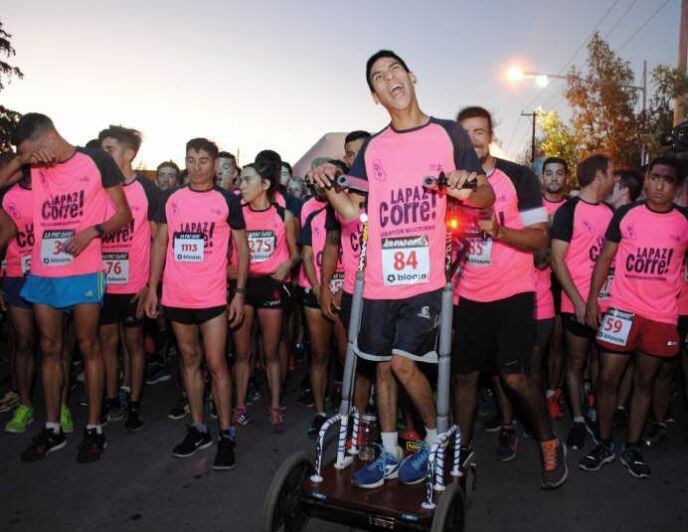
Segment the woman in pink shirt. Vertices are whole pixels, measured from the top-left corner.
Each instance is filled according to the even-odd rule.
[[[299,261],[293,213],[273,202],[278,185],[276,169],[271,161],[265,160],[244,166],[241,173],[240,189],[244,200],[243,213],[246,226],[250,254],[249,279],[245,304],[245,315],[241,326],[234,331],[235,349],[235,375],[237,390],[237,404],[232,419],[241,426],[249,423],[245,402],[250,372],[251,344],[251,334],[254,318],[257,313],[261,335],[271,399],[269,411],[273,432],[284,432],[284,424],[280,404],[281,378],[278,350],[281,334],[284,309],[288,302],[289,294],[284,284],[291,270]]]

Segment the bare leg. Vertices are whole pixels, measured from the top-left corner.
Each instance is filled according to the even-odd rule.
[[[454,410],[457,423],[461,431],[461,435],[462,445],[467,448],[471,447],[474,419],[477,401],[477,386],[480,374],[478,371],[465,374],[456,374],[454,378]]]
[[[130,362],[128,365],[130,369],[129,375],[130,375],[129,385],[131,386],[131,393],[130,400],[136,403],[140,401],[143,385],[145,370],[146,357],[145,356],[143,327],[124,327],[123,331],[126,348],[128,353]]]
[[[600,368],[597,386],[597,402],[600,437],[604,440],[609,440],[612,436],[614,414],[618,401],[619,385],[626,370],[632,355],[603,352],[600,355]]]
[[[201,348],[199,340],[199,327],[195,325],[189,325],[171,321],[172,327],[176,338],[181,360],[180,371],[182,375],[182,382],[186,392],[192,419],[195,424],[204,424],[204,383],[201,371]]]
[[[46,422],[59,423],[60,401],[62,386],[64,379],[61,361],[63,334],[63,317],[62,312],[46,305],[34,305],[34,309],[37,325],[40,332],[40,340],[43,357],[41,372],[46,409]]]
[[[20,397],[21,403],[27,406],[32,406],[31,394],[31,390],[34,374],[34,370],[35,364],[34,360],[35,344],[35,323],[33,310],[13,306],[9,306],[9,313],[11,324],[15,332],[14,363],[16,378],[16,386]]]
[[[648,414],[652,397],[652,391],[656,378],[659,374],[663,361],[661,358],[638,353],[637,352],[634,375],[634,384],[631,402],[628,435],[627,439],[629,443],[637,443],[640,439]]]
[[[227,317],[226,312],[200,325],[203,341],[207,366],[212,376],[212,388],[213,398],[218,414],[218,421],[221,431],[230,428],[231,406],[231,382],[226,357]]]
[[[100,304],[80,304],[75,306],[73,312],[76,335],[80,350],[84,359],[88,398],[88,425],[99,425],[100,421],[104,383],[104,367],[102,354],[98,337],[98,326],[100,310]]]
[[[503,374],[502,378],[505,384],[518,398],[522,405],[524,414],[528,417],[533,427],[534,433],[540,442],[549,440],[554,437],[552,430],[551,421],[545,406],[543,396],[533,380],[529,376],[522,374]]]
[[[278,351],[282,328],[282,321],[283,311],[280,309],[258,309],[257,313],[261,331],[265,356],[266,370],[271,396],[271,407],[280,407],[280,395],[282,379],[281,374],[281,368]]]
[[[381,432],[396,432],[397,426],[396,412],[397,406],[397,386],[396,381],[392,372],[391,361],[381,362],[376,364],[376,393],[378,405],[378,411]]]
[[[245,306],[245,314],[241,325],[233,332],[235,347],[234,374],[236,386],[236,404],[238,409],[245,409],[245,403],[251,367],[252,328],[255,309],[251,306]]]
[[[320,309],[310,308],[304,308],[305,314],[311,342],[311,353],[310,376],[312,391],[314,397],[315,409],[316,413],[320,413],[325,412],[324,402],[327,384],[327,374],[332,326],[332,322],[324,318]]]
[[[111,400],[117,398],[118,386],[118,372],[119,374],[118,361],[119,329],[119,324],[115,323],[113,324],[101,325],[99,328],[99,334],[105,371],[106,391],[106,397]]]
[[[499,375],[496,374],[491,376],[491,380],[495,394],[496,399],[501,415],[503,424],[508,425],[512,423],[514,416],[513,405],[510,399],[506,394],[502,385]]]
[[[672,383],[678,367],[678,359],[676,358],[663,362],[660,371],[654,384],[652,399],[652,405],[654,420],[659,423],[664,423],[666,419],[668,409]]]
[[[588,355],[589,339],[574,335],[566,330],[566,336],[569,354],[569,359],[566,374],[566,380],[571,406],[573,417],[583,417],[583,377]]]

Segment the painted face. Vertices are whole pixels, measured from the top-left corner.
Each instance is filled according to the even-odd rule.
[[[189,183],[194,184],[206,184],[213,179],[214,173],[215,162],[212,156],[206,151],[202,149],[199,151],[191,149],[187,151],[185,160]]]
[[[490,156],[489,146],[492,141],[492,134],[490,130],[490,125],[488,119],[484,117],[472,117],[461,120],[460,124],[467,132],[476,153],[482,163]]]
[[[551,162],[546,165],[543,171],[543,184],[546,191],[553,194],[557,194],[563,192],[567,179],[567,175],[565,167],[562,163]]]
[[[655,164],[649,171],[645,178],[645,193],[648,201],[658,206],[665,207],[672,203],[677,192],[678,188],[678,177],[675,170],[672,166],[661,164]]]
[[[241,172],[240,183],[239,187],[243,197],[246,201],[250,203],[261,197],[264,193],[265,195],[270,186],[270,182],[261,178],[261,177],[253,167],[244,167]]]
[[[355,160],[357,155],[361,148],[365,140],[366,139],[361,138],[347,143],[345,145],[345,151],[344,162],[350,167],[352,166]]]
[[[107,137],[102,140],[101,145],[102,149],[112,156],[120,170],[128,169],[134,157],[134,152],[123,143],[112,137]]]
[[[406,71],[400,62],[393,58],[387,57],[383,57],[375,61],[370,71],[370,79],[374,90],[373,95],[375,102],[380,104],[389,110],[400,110],[407,109],[415,99],[415,92],[414,83],[416,79],[414,75]]]
[[[215,173],[218,179],[218,185],[223,188],[230,189],[234,188],[233,181],[237,174],[237,168],[234,159],[227,157],[219,157],[215,163]]]
[[[157,171],[156,176],[156,181],[158,185],[161,190],[165,190],[176,187],[178,184],[178,178],[177,171],[174,167],[170,166],[163,166]]]
[[[281,166],[280,177],[280,183],[281,185],[286,187],[288,184],[292,176],[287,166],[283,165]]]

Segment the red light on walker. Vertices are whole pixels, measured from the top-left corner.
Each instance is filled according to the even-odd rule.
[[[454,230],[458,229],[459,225],[459,220],[456,218],[452,218],[448,220],[448,226],[450,230]]]

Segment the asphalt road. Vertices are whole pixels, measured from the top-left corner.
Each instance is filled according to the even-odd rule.
[[[288,393],[287,432],[278,436],[270,433],[264,414],[264,399],[250,407],[256,423],[239,431],[238,468],[229,472],[213,472],[210,467],[215,453],[214,446],[184,461],[171,456],[171,448],[183,437],[184,421],[172,422],[165,415],[177,396],[174,385],[169,382],[147,388],[144,402],[145,428],[137,434],[124,433],[121,422],[107,426],[108,448],[101,462],[84,465],[74,462],[80,434],[74,433],[68,438],[68,446],[39,463],[21,464],[18,454],[41,425],[37,420],[26,435],[0,435],[0,530],[16,532],[50,530],[89,531],[149,531],[153,530],[258,531],[264,495],[275,470],[291,452],[313,448],[305,433],[313,411],[295,406],[296,389]],[[534,441],[522,438],[518,456],[512,463],[498,463],[494,458],[495,434],[477,430],[479,485],[467,514],[468,530],[475,531],[641,531],[688,531],[688,450],[685,409],[679,398],[673,403],[678,419],[670,428],[669,438],[662,447],[646,452],[654,474],[650,480],[634,480],[617,461],[597,473],[586,473],[575,468],[579,453],[569,453],[569,482],[558,491],[544,493],[539,487],[539,457]],[[83,427],[85,409],[76,406],[77,391],[71,397],[77,429]],[[308,531],[332,531],[349,529],[312,521]],[[558,432],[565,434],[566,424],[561,425]],[[9,414],[1,414],[3,426]],[[6,375],[6,365],[0,371]]]

